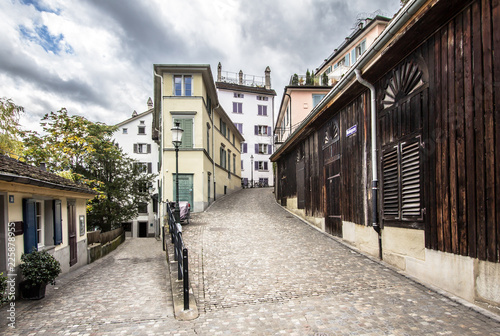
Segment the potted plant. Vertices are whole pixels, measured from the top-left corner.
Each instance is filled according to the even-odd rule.
[[[51,255],[45,251],[38,251],[34,248],[32,252],[28,254],[24,254],[20,257],[22,262],[20,265],[24,280],[20,284],[21,293],[23,298],[28,299],[42,299],[45,295],[45,288],[48,283],[54,285],[57,277],[61,272],[60,263]]]

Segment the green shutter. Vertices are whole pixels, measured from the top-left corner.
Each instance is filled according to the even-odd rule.
[[[24,232],[24,253],[30,253],[33,248],[37,248],[37,238],[36,215],[36,204],[35,200],[31,199],[23,199],[23,210]]]
[[[178,148],[193,148],[193,119],[189,118],[191,119],[175,119],[173,123],[178,122],[180,123],[180,127],[184,130],[182,137],[182,142],[180,147]]]
[[[62,219],[61,204],[61,200],[54,200],[53,202],[54,226],[54,245],[58,245],[62,243]]]

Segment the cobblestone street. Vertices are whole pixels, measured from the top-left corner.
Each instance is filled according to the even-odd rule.
[[[0,333],[4,335],[257,335],[299,335],[322,336],[345,335],[500,335],[500,322],[475,311],[410,280],[391,269],[350,249],[299,220],[280,207],[273,199],[272,188],[261,189],[246,189],[220,199],[205,212],[192,215],[191,224],[183,226],[184,238],[190,254],[190,276],[200,315],[196,320],[182,322],[175,320],[166,263],[160,242],[150,238],[129,239],[116,251],[93,264],[84,267],[59,279],[56,287],[49,286],[46,298],[40,301],[19,301],[16,305],[16,329],[8,328],[6,307],[2,307]]]

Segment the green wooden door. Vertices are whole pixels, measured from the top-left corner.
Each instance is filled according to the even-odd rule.
[[[179,201],[188,201],[193,207],[193,174],[179,174]],[[173,201],[176,201],[176,176],[177,175],[173,174],[173,186],[174,190],[173,193],[174,196]]]

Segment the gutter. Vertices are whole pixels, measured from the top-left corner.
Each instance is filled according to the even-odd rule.
[[[291,144],[294,139],[302,132],[305,127],[316,119],[322,110],[326,108],[328,103],[337,95],[345,89],[349,82],[355,79],[355,68],[360,70],[364,67],[369,64],[373,57],[384,48],[384,47],[408,21],[428,0],[414,0],[408,2],[398,13],[395,17],[367,50],[349,70],[344,76],[342,80],[328,93],[308,115],[302,122],[300,127],[299,127],[290,135],[285,143],[283,143],[279,150],[271,156],[271,160],[273,161],[278,158],[280,153],[282,153],[287,146]]]

